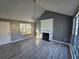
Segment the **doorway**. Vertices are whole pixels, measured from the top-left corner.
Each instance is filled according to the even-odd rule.
[[[11,42],[11,35],[10,28],[10,24],[11,23],[7,22],[0,21],[0,45],[5,44]]]

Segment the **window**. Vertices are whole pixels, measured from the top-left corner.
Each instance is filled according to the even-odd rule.
[[[31,34],[32,29],[31,28],[31,24],[26,24],[26,33]]]
[[[20,23],[20,32],[23,34],[31,34],[32,33],[32,29],[31,24]]]

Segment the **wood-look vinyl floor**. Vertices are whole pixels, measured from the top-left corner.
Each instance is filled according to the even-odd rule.
[[[13,43],[2,45],[0,47],[0,59],[71,59],[70,56],[70,52],[68,48],[68,46],[54,42],[49,42],[39,39],[31,38],[29,39],[24,40],[14,43]]]

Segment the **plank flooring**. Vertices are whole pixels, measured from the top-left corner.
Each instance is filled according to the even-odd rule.
[[[31,38],[29,39],[24,40],[14,43],[13,43],[2,45],[0,47],[0,59],[71,59],[69,50],[68,46],[54,42],[49,42],[39,39]]]

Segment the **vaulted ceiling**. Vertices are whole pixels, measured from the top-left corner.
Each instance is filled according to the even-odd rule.
[[[37,1],[37,5],[38,4],[47,10],[48,10],[60,13],[68,15],[73,16],[79,3],[79,0],[35,0]]]
[[[32,20],[32,18],[34,14],[34,4],[33,0],[0,0],[0,18],[5,18],[15,20],[28,21],[34,22],[34,20]],[[41,16],[41,14],[46,10],[38,5],[36,5],[36,9],[37,15],[36,13],[37,17]]]
[[[33,10],[34,5],[33,4],[33,0],[0,0],[0,18],[4,18],[17,20],[26,21],[33,21],[31,18],[33,17],[34,11],[33,13],[34,8]],[[37,6],[36,10],[37,9],[36,13],[37,12],[36,14],[38,18],[39,17],[40,17],[45,10],[47,10],[60,13],[63,14],[73,16],[79,3],[79,1],[77,0],[36,0]]]

